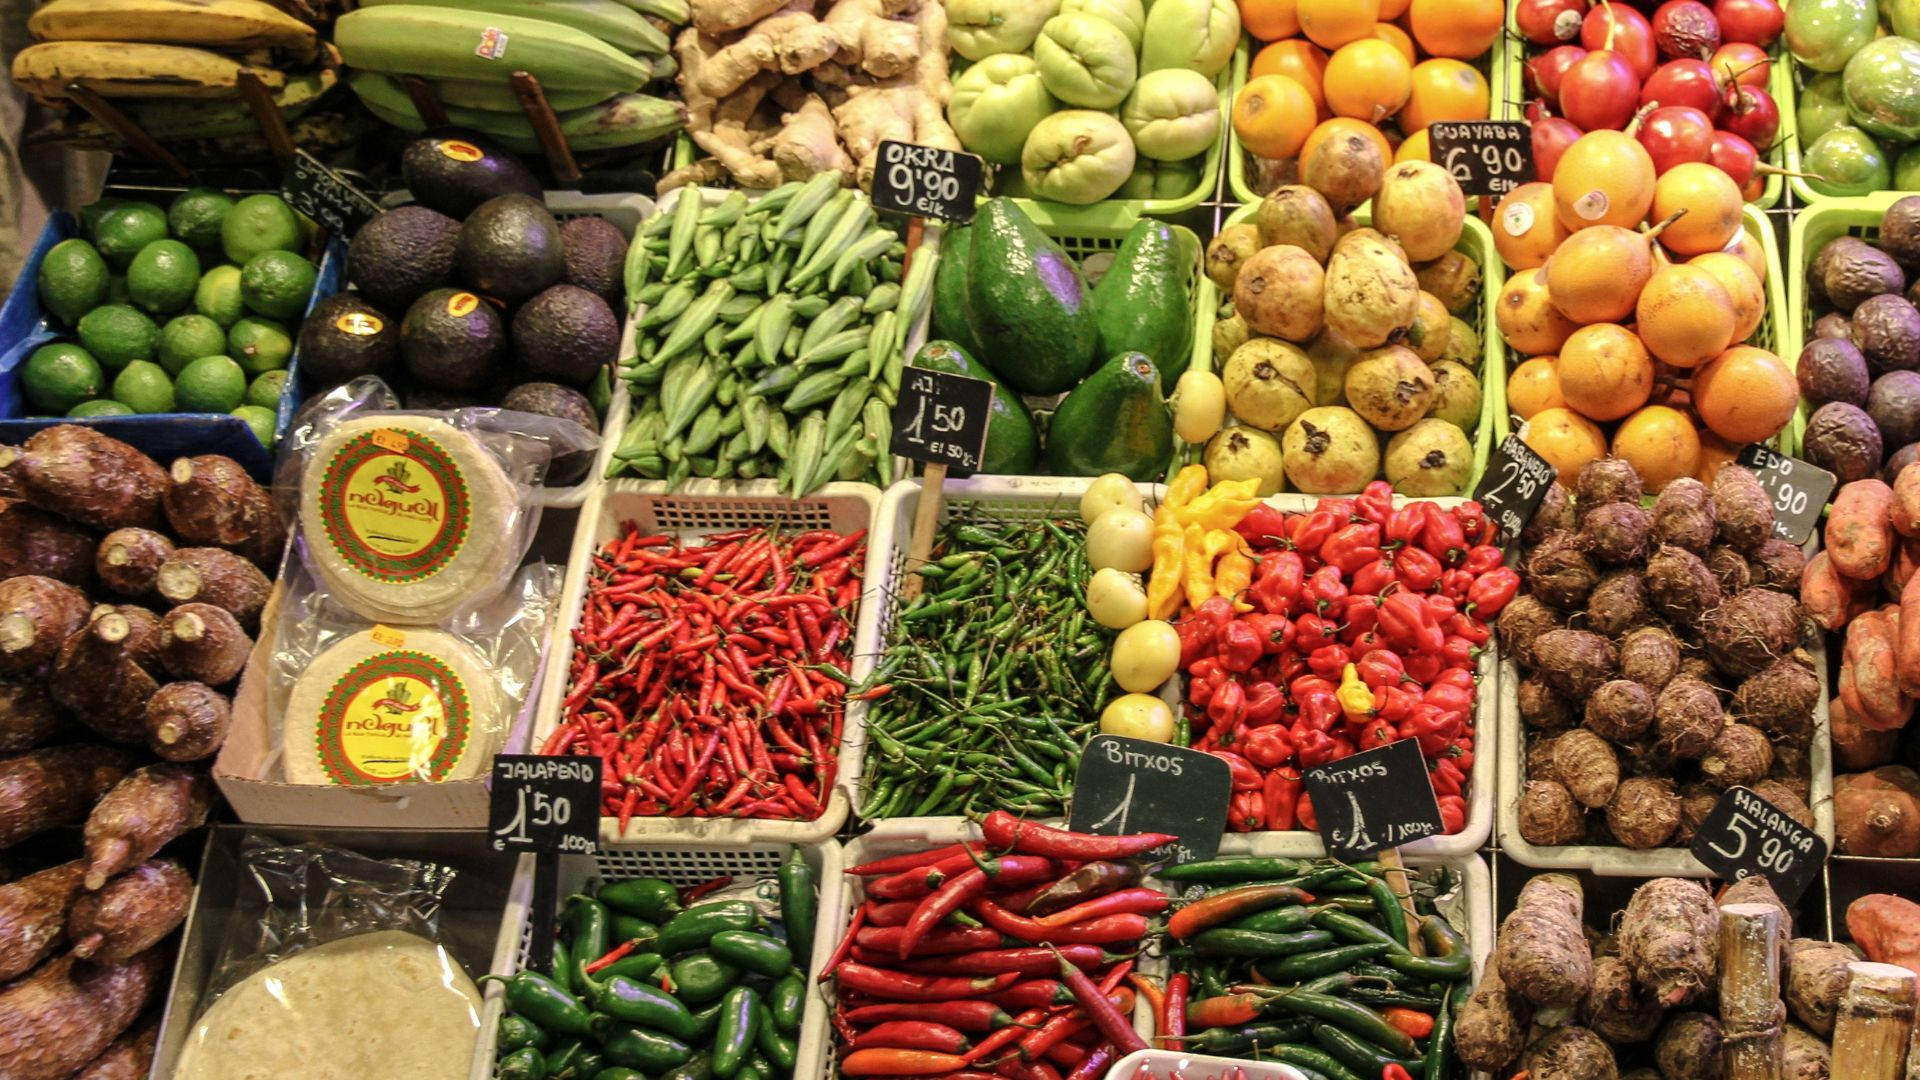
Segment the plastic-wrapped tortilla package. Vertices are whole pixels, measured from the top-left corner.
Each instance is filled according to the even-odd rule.
[[[253,848],[243,862],[259,888],[258,905],[237,911],[210,980],[204,1006],[180,1054],[173,1080],[365,1080],[370,1077],[407,1077],[411,1080],[457,1080],[466,1076],[480,1025],[481,995],[473,980],[440,941],[437,911],[455,872],[438,864],[409,860],[375,860],[334,848],[318,846]]]

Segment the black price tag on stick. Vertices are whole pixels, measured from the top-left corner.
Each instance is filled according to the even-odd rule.
[[[1794,905],[1821,869],[1828,856],[1828,846],[1822,838],[1746,787],[1734,787],[1722,795],[1697,831],[1690,852],[1718,876],[1732,882],[1755,874],[1764,876],[1785,905]]]
[[[934,370],[908,367],[892,412],[891,453],[927,464],[940,464],[962,474],[980,471],[990,422],[994,388],[991,382]]]
[[[488,827],[495,851],[543,851],[587,854],[596,850],[599,833],[602,760],[589,756],[499,755],[493,759]]]
[[[1402,739],[1387,745],[1308,770],[1302,775],[1318,828],[1330,856],[1352,860],[1371,858],[1378,853],[1444,831],[1444,825],[1417,740]]]
[[[1780,454],[1757,443],[1742,449],[1735,462],[1755,473],[1773,504],[1775,518],[1774,535],[1796,545],[1805,543],[1818,525],[1821,513],[1838,482],[1835,475],[1799,459]]]
[[[1176,835],[1181,840],[1150,853],[1150,858],[1164,858],[1174,864],[1214,858],[1225,828],[1232,777],[1226,762],[1205,752],[1145,740],[1109,735],[1094,736],[1083,752],[1076,776],[1068,823],[1073,831],[1110,836],[1155,832]]]
[[[302,149],[288,164],[282,182],[282,193],[288,204],[344,240],[382,210],[378,203]]]
[[[1446,169],[1466,195],[1501,196],[1536,178],[1529,123],[1521,121],[1476,120],[1472,121],[1436,121],[1429,125],[1430,151],[1431,160]]]
[[[959,222],[972,221],[984,170],[982,159],[972,154],[888,140],[881,141],[870,195],[876,209]]]
[[[1481,503],[1487,518],[1499,527],[1503,541],[1511,543],[1516,540],[1537,511],[1557,475],[1555,468],[1516,435],[1509,435],[1494,451],[1473,498]]]

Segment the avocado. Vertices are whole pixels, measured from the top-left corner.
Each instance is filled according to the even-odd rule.
[[[1128,351],[1140,351],[1154,361],[1165,394],[1188,366],[1192,349],[1192,304],[1187,287],[1197,256],[1197,241],[1187,229],[1178,229],[1158,220],[1142,218],[1126,234],[1112,264],[1091,292],[1099,335],[1096,355],[1109,356]]]
[[[383,212],[370,220],[351,238],[348,247],[348,279],[374,304],[393,317],[402,316],[416,299],[428,290],[448,284],[453,276],[455,247],[460,230],[460,222],[425,206],[407,205]]]
[[[1054,412],[1049,429],[1047,451],[1053,471],[1062,475],[1095,476],[1115,471],[1137,481],[1155,480],[1165,474],[1173,449],[1172,421],[1161,394],[1159,376],[1152,361],[1140,352],[1125,352],[1114,356],[1096,368],[1064,398]]]
[[[559,281],[566,268],[559,226],[540,200],[521,194],[510,194],[488,200],[472,211],[460,227],[454,260],[461,281],[487,295],[513,304],[527,299]]]
[[[589,436],[597,434],[601,420],[585,395],[574,389],[551,382],[527,382],[514,387],[502,399],[499,407],[573,422],[582,427]],[[594,450],[579,450],[557,456],[548,467],[545,482],[549,485],[565,486],[579,482],[591,467],[594,455]]]
[[[619,308],[624,294],[624,267],[628,244],[626,236],[612,223],[599,216],[586,216],[567,221],[561,228],[564,270],[563,281],[595,293],[611,307]]]
[[[599,369],[617,359],[621,324],[605,301],[594,293],[574,285],[560,284],[547,289],[520,306],[511,320],[511,336],[518,365],[529,374],[575,385],[586,383]]]
[[[941,243],[941,257],[935,275],[931,319],[931,336],[956,343],[971,356],[981,355],[981,351],[974,331],[971,312],[968,306],[969,290],[968,278],[971,226],[962,224],[945,227]]]
[[[403,151],[401,165],[405,185],[417,202],[457,219],[465,217],[482,203],[501,195],[520,194],[539,199],[542,187],[532,173],[517,157],[479,133],[461,129],[442,129],[412,140]]]
[[[1032,474],[1035,470],[1039,447],[1038,437],[1030,414],[1018,396],[968,353],[964,347],[952,341],[935,339],[924,344],[911,361],[913,366],[984,380],[994,385],[985,452],[979,472],[998,474]]]
[[[400,325],[356,292],[343,292],[317,302],[302,323],[297,342],[299,375],[309,388],[331,387],[364,375],[386,376],[394,369],[399,347]]]
[[[477,390],[487,385],[507,358],[507,332],[495,307],[468,291],[443,287],[422,295],[408,310],[400,328],[399,351],[409,376],[428,387],[451,391]]]
[[[1089,293],[1074,261],[1009,198],[991,198],[975,217],[968,253],[968,302],[982,361],[1014,388],[1026,394],[1055,394],[1072,388],[1093,364],[1098,333]]]

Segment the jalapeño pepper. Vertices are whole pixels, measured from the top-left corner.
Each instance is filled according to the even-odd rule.
[[[794,968],[794,954],[785,944],[768,936],[747,931],[728,930],[715,933],[708,943],[708,949],[714,956],[727,963],[764,976],[778,978]]]
[[[606,905],[589,895],[577,894],[569,898],[564,917],[571,964],[570,986],[575,993],[585,993],[589,979],[584,967],[603,957],[609,951],[610,919]]]
[[[637,948],[651,948],[658,935],[658,928],[656,924],[632,915],[616,911],[609,911],[610,942],[616,943],[634,942]]]
[[[668,1036],[623,1024],[607,1016],[596,1016],[593,1020],[593,1034],[598,1039],[607,1058],[613,1063],[637,1069],[650,1074],[664,1071],[685,1063],[693,1054],[688,1046]]]
[[[713,1071],[717,1080],[732,1080],[745,1062],[761,1021],[761,1012],[757,996],[748,987],[736,987],[728,991],[723,1002],[713,1048]]]
[[[659,1076],[659,1080],[712,1080],[711,1056],[709,1052],[703,1051],[692,1056],[684,1063]]]
[[[523,970],[509,977],[491,975],[483,977],[479,982],[496,981],[503,983],[507,1004],[513,1012],[530,1020],[549,1031],[566,1035],[585,1035],[588,1031],[589,1012],[583,1004],[554,980],[536,972]]]
[[[676,995],[690,1005],[702,1004],[719,999],[732,987],[739,977],[739,969],[704,951],[686,954],[674,962],[671,969],[671,975]]]
[[[777,879],[779,885],[782,916],[792,957],[804,965],[810,960],[817,903],[817,889],[813,871],[797,846],[778,872]],[[778,977],[780,972],[760,972]]]
[[[496,1047],[503,1055],[527,1046],[543,1050],[550,1041],[550,1036],[543,1028],[522,1016],[507,1014],[500,1019],[496,1035]]]
[[[658,989],[622,976],[617,976],[601,983],[593,998],[593,1004],[596,1011],[624,1022],[638,1025],[682,1039],[694,1038],[696,1024],[690,1011],[676,998]]]
[[[751,904],[743,901],[722,901],[697,906],[679,913],[662,926],[653,948],[668,957],[704,947],[716,933],[728,930],[752,930],[760,924],[760,917]]]
[[[765,1056],[783,1075],[791,1073],[797,1056],[797,1043],[794,1039],[782,1034],[764,1013],[756,1030],[755,1045],[759,1054]]]
[[[545,1080],[548,1074],[546,1062],[539,1050],[530,1045],[516,1050],[500,1059],[496,1066],[496,1080]]]
[[[778,981],[769,992],[769,1011],[773,1027],[782,1033],[791,1036],[798,1033],[805,999],[805,981],[796,970],[789,973]]]
[[[657,878],[638,878],[606,884],[597,894],[597,898],[609,907],[654,923],[670,919],[681,911],[677,889],[672,885]]]

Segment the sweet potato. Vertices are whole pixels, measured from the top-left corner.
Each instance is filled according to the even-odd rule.
[[[1859,723],[1841,699],[1836,697],[1828,702],[1828,721],[1835,768],[1851,770],[1867,769],[1892,761],[1900,739],[1900,730],[1878,730]]]
[[[1594,961],[1592,986],[1581,1010],[1582,1021],[1609,1042],[1614,1044],[1640,1042],[1650,1039],[1661,1023],[1663,1012],[1635,982],[1628,964],[1618,956],[1603,956]]]
[[[178,548],[156,571],[156,589],[172,606],[195,602],[209,604],[227,610],[244,628],[253,629],[272,589],[272,583],[253,563],[224,549],[208,547]]]
[[[1720,1080],[1724,1073],[1721,1026],[1717,1018],[1705,1012],[1685,1012],[1676,1014],[1669,1019],[1658,1035],[1654,1050],[1655,1061],[1663,1080]]]
[[[84,886],[90,891],[100,889],[110,878],[153,856],[159,849],[187,831],[204,823],[213,801],[212,781],[204,770],[170,763],[146,766],[128,775],[104,795],[89,814],[83,833],[89,864]]]
[[[1569,1008],[1584,1001],[1592,982],[1592,957],[1583,929],[1583,891],[1578,879],[1564,873],[1547,873],[1534,876],[1523,886],[1514,908],[1501,925],[1492,963],[1509,988],[1536,1006],[1544,1008]]]
[[[1870,961],[1900,965],[1920,974],[1920,904],[1896,895],[1882,893],[1863,896],[1849,905],[1846,914],[1846,925],[1850,937]]]
[[[1901,594],[1895,661],[1898,686],[1902,693],[1910,697],[1920,696],[1920,574],[1908,581]]]
[[[170,859],[150,859],[113,878],[100,890],[79,895],[67,915],[66,929],[74,954],[98,963],[119,963],[157,944],[186,919],[194,880],[180,864]]]
[[[187,603],[172,609],[163,620],[160,642],[160,659],[167,672],[178,679],[196,681],[217,687],[240,677],[254,644],[237,620],[226,610],[209,604]]]
[[[1895,547],[1893,559],[1888,571],[1882,576],[1881,585],[1889,595],[1899,595],[1920,568],[1920,542],[1910,538],[1900,538]]]
[[[1530,1080],[1616,1080],[1618,1073],[1612,1047],[1597,1032],[1574,1025],[1567,1025],[1548,1030],[1526,1048],[1521,1063]]]
[[[1711,487],[1717,511],[1716,538],[1744,552],[1757,552],[1766,541],[1773,538],[1774,520],[1773,505],[1764,488],[1753,473],[1744,467],[1721,468],[1714,476]]]
[[[215,754],[224,742],[231,723],[230,700],[201,682],[181,681],[164,685],[148,699],[144,712],[144,721],[149,749],[167,761],[182,762],[203,759]]]
[[[1682,801],[1673,780],[1659,777],[1631,777],[1621,782],[1606,808],[1606,821],[1610,832],[1621,845],[1630,849],[1647,850],[1667,843],[1680,826],[1683,810]]]
[[[51,685],[56,701],[98,733],[115,742],[139,745],[146,741],[143,717],[148,700],[160,686],[152,674],[138,662],[136,654],[157,643],[158,631],[110,609],[83,629],[71,635],[60,649]],[[135,640],[140,635],[151,636],[151,643]]]
[[[20,479],[26,499],[37,506],[94,529],[105,531],[131,526],[155,528],[161,520],[161,497],[166,485],[166,472],[138,449],[86,427],[60,424],[35,432],[22,446]]]
[[[1920,470],[1909,464],[1899,472],[1892,485],[1893,498],[1888,519],[1893,529],[1903,537],[1920,538]]]
[[[1695,1000],[1714,984],[1718,959],[1718,911],[1700,883],[1680,878],[1655,878],[1636,888],[1622,917],[1619,934],[1622,954],[1632,967],[1635,977],[1662,1006],[1675,1007]]]
[[[1920,801],[1905,791],[1859,782],[1859,774],[1836,776],[1833,800],[1836,846],[1841,853],[1885,857],[1920,857]]]
[[[1847,706],[1861,723],[1877,730],[1892,730],[1905,726],[1911,715],[1913,700],[1903,696],[1899,688],[1897,669],[1897,642],[1891,619],[1883,609],[1863,613],[1848,626],[1843,654],[1843,677],[1840,682],[1840,689]]]
[[[159,1019],[151,1016],[127,1030],[100,1054],[73,1076],[72,1080],[147,1080],[156,1053]]]
[[[1654,543],[1675,545],[1701,555],[1707,552],[1716,532],[1717,510],[1714,498],[1704,483],[1692,477],[1682,477],[1667,484],[1657,496],[1652,509]]]
[[[1836,1013],[1850,977],[1847,965],[1858,959],[1855,953],[1843,944],[1808,938],[1794,938],[1788,942],[1788,963],[1784,970],[1783,996],[1794,1018],[1807,1028],[1823,1037],[1831,1036]]]
[[[271,495],[253,480],[237,462],[221,455],[176,458],[170,467],[162,507],[175,535],[184,542],[228,549],[269,568],[278,558],[286,540],[285,523]]]
[[[1858,615],[1872,606],[1875,589],[1870,584],[1856,581],[1841,574],[1834,568],[1830,554],[1823,550],[1815,555],[1803,572],[1799,592],[1802,606],[1813,620],[1826,630],[1839,631]]]
[[[1529,779],[1520,797],[1517,810],[1518,828],[1522,839],[1535,845],[1554,846],[1575,843],[1586,833],[1586,819],[1584,810],[1563,784],[1550,780]]]
[[[83,861],[76,860],[27,875],[0,887],[0,982],[11,980],[26,973],[55,951],[59,944],[69,906],[80,891],[85,865]]]
[[[1833,501],[1825,529],[1825,544],[1837,572],[1858,581],[1871,582],[1889,569],[1893,555],[1894,537],[1891,521],[1893,490],[1877,478],[1851,481],[1840,488]]]
[[[85,530],[23,501],[0,499],[0,578],[29,574],[42,575],[83,587],[92,579],[92,536]]]
[[[0,850],[48,829],[82,820],[102,794],[116,785],[133,765],[131,759],[120,750],[96,745],[76,745],[42,748],[0,760]]]
[[[1782,1035],[1780,1080],[1829,1080],[1831,1073],[1831,1053],[1826,1042],[1798,1025],[1788,1024]]]
[[[164,950],[152,949],[119,965],[91,965],[69,957],[55,957],[24,978],[0,988],[0,1060],[8,1080],[60,1080],[71,1077],[103,1051],[137,1018],[159,984],[169,959]]]
[[[1496,971],[1490,965],[1455,1018],[1454,1052],[1460,1062],[1470,1068],[1494,1071],[1503,1069],[1518,1057],[1525,1039],[1527,1006],[1525,999],[1511,992]]]

